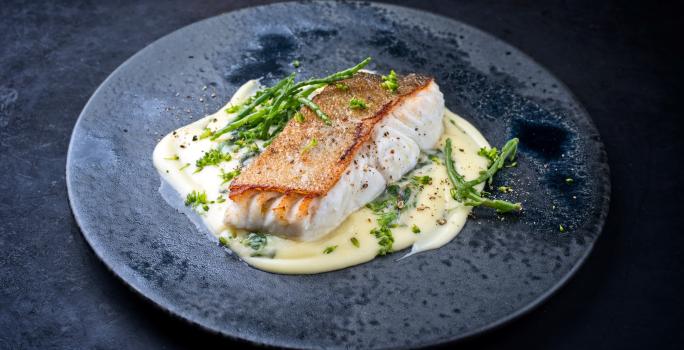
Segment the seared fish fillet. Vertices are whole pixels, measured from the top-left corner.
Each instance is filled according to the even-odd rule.
[[[388,183],[398,180],[416,165],[420,151],[434,147],[443,131],[442,118],[444,110],[443,96],[433,78],[412,74],[398,77],[399,89],[394,93],[381,88],[382,79],[378,74],[359,73],[343,82],[349,89],[342,89],[327,85],[313,100],[328,115],[332,123],[327,125],[305,106],[301,111],[305,118],[303,124],[292,119],[264,151],[233,180],[230,186],[229,205],[225,215],[225,223],[235,228],[271,233],[296,240],[314,240],[328,233],[343,222],[349,215],[381,194]],[[366,101],[367,109],[350,109],[349,104],[353,97]],[[317,144],[311,148],[314,138]]]

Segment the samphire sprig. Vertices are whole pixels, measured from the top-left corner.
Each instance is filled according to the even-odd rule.
[[[455,170],[454,163],[451,155],[452,151],[451,140],[447,138],[444,149],[444,159],[446,166],[448,176],[454,186],[451,191],[452,197],[468,206],[483,206],[493,208],[498,212],[503,213],[515,211],[520,211],[522,208],[520,203],[512,203],[507,201],[485,198],[473,187],[479,184],[486,182],[491,183],[493,176],[503,167],[506,160],[514,161],[519,141],[517,138],[513,138],[504,145],[499,153],[492,157],[490,166],[475,179],[467,181]]]
[[[298,111],[303,105],[313,111],[315,115],[325,123],[330,124],[328,116],[310,99],[310,95],[316,90],[329,84],[350,78],[371,61],[370,56],[353,67],[322,78],[311,79],[295,83],[295,72],[270,87],[260,90],[241,105],[232,107],[231,112],[236,111],[237,115],[224,127],[214,132],[211,139],[215,140],[226,133],[231,133],[230,140],[235,141],[241,140],[245,143],[251,143],[256,140],[270,141],[283,129],[285,125]]]

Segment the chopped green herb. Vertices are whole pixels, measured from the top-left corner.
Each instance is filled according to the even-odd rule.
[[[370,233],[376,237],[378,241],[378,244],[380,247],[377,254],[381,256],[392,252],[392,248],[394,240],[392,233],[389,227],[381,226],[382,227],[371,229]]]
[[[204,211],[208,211],[208,203],[205,191],[199,192],[194,190],[187,195],[184,204],[190,207],[195,210],[201,207]]]
[[[478,193],[474,186],[485,182],[491,183],[493,177],[499,169],[503,167],[506,160],[513,161],[517,150],[518,140],[519,139],[515,138],[508,141],[503,147],[501,151],[492,161],[488,169],[482,172],[478,178],[467,182],[455,169],[452,157],[451,139],[447,139],[444,148],[444,159],[446,166],[448,176],[454,187],[451,190],[452,197],[468,206],[483,206],[493,208],[498,212],[503,213],[514,211],[520,211],[521,207],[520,203],[515,203],[499,200],[494,200],[482,197],[482,193]]]
[[[231,155],[227,153],[223,153],[220,149],[212,149],[204,154],[201,158],[196,161],[196,168],[195,173],[202,171],[204,167],[209,166],[216,166],[222,162],[231,160]]]
[[[367,106],[364,100],[354,97],[349,101],[349,108],[354,109],[367,109]]]
[[[207,128],[205,128],[201,134],[200,133],[199,139],[204,139],[208,137],[212,136],[213,132],[211,129]]]
[[[298,68],[300,65],[301,64],[299,60],[295,60],[292,62],[292,66],[295,68]]]
[[[224,246],[228,246],[229,244],[228,238],[224,236],[220,236],[218,239],[220,245]]]
[[[177,154],[172,156],[166,157],[163,159],[167,160],[179,160],[179,156]]]
[[[414,224],[411,229],[414,234],[417,234],[421,232],[420,228],[416,225]]]
[[[241,240],[241,243],[245,246],[250,248],[255,251],[259,251],[263,249],[267,245],[268,241],[267,236],[261,233],[249,233],[246,237]]]
[[[423,185],[427,185],[432,183],[432,179],[430,176],[426,175],[422,176],[413,176],[412,179],[414,181],[418,184]]]
[[[349,86],[343,83],[336,83],[335,86],[335,88],[342,91],[346,91],[349,90]]]
[[[240,108],[240,105],[232,105],[225,109],[226,114],[227,113],[230,114],[238,112]]]
[[[563,225],[561,225],[563,224],[559,225],[559,230],[561,233],[566,231],[565,230],[565,229]]]
[[[360,243],[356,237],[352,237],[350,240],[353,245],[358,248],[360,247]]]
[[[409,176],[403,178],[397,183],[389,185],[383,193],[374,200],[366,205],[376,216],[378,227],[371,230],[370,233],[376,237],[379,245],[378,255],[384,255],[392,252],[392,247],[394,240],[391,229],[397,226],[397,221],[403,211],[410,207],[415,207],[416,194],[423,188],[421,182],[430,182],[429,176]]]
[[[381,86],[385,89],[392,92],[396,92],[398,88],[398,85],[397,76],[394,70],[390,70],[390,74],[386,76],[382,76],[383,83],[381,83]]]
[[[434,154],[430,154],[426,157],[428,157],[428,159],[435,163],[439,165],[441,164],[441,162],[438,156]]]
[[[499,152],[497,148],[496,147],[490,148],[483,147],[479,149],[478,154],[479,155],[486,158],[490,160],[490,162],[493,162],[499,154]]]
[[[223,203],[227,200],[221,195],[216,199],[216,203]]]
[[[305,120],[305,118],[303,114],[299,112],[296,112],[294,116],[295,121],[297,121],[299,123],[303,123]]]
[[[399,215],[399,211],[389,211],[391,212],[387,212],[379,214],[379,216],[377,220],[379,225],[381,226],[390,227],[390,226],[395,227],[394,223],[396,219],[397,219]],[[397,209],[402,209],[398,207],[401,205],[395,205]],[[401,201],[397,201],[397,203],[403,202]]]
[[[572,178],[566,178],[565,181],[567,184],[572,184],[574,183],[574,179]]]
[[[499,186],[498,189],[499,192],[504,193],[509,193],[513,191],[511,187],[505,186]]]
[[[309,152],[312,149],[318,144],[318,141],[314,138],[312,138],[302,150],[301,153]]]
[[[190,163],[186,163],[185,165],[180,168],[179,167],[179,171],[181,171],[188,167],[189,165],[190,167]]]
[[[324,251],[322,252],[325,254],[329,254],[333,252],[338,246],[336,245],[334,246],[332,246],[326,247]]]
[[[224,184],[232,180],[237,176],[239,175],[241,170],[239,168],[228,172],[221,170],[221,177],[223,181],[222,184]]]

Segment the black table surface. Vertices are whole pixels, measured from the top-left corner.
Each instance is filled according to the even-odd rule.
[[[431,1],[394,2],[448,16],[478,27],[522,49],[566,83],[595,119],[609,156],[613,191],[610,212],[604,231],[589,259],[572,280],[547,302],[513,323],[460,344],[463,348],[482,349],[518,348],[539,349],[603,349],[680,348],[684,343],[684,305],[679,287],[684,275],[684,222],[679,198],[684,192],[679,169],[684,149],[679,92],[683,78],[679,11],[671,6],[619,1]],[[100,3],[85,1],[16,2],[0,1],[0,349],[30,348],[171,349],[194,347],[200,342],[229,346],[233,342],[197,329],[155,307],[133,292],[103,266],[83,239],[69,209],[65,183],[65,159],[71,130],[84,104],[96,88],[123,61],[159,37],[198,20],[265,1],[210,1],[194,4],[184,1],[129,1]]]

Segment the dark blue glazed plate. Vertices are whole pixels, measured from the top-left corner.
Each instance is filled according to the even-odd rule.
[[[125,62],[99,87],[85,107],[73,132],[67,162],[67,181],[72,209],[86,239],[103,262],[128,285],[163,309],[208,330],[257,343],[289,347],[318,348],[399,348],[437,344],[457,340],[498,326],[535,307],[569,279],[590,252],[607,215],[610,187],[605,152],[591,119],[565,86],[526,55],[497,39],[460,22],[419,11],[383,5],[349,3],[286,3],[232,12],[193,24],[158,40]],[[480,208],[455,240],[440,249],[397,261],[401,253],[383,257],[362,265],[330,273],[296,276],[271,274],[251,268],[223,250],[160,196],[160,181],[151,161],[152,150],[162,135],[218,109],[243,81],[253,78],[275,79],[291,72],[290,61],[300,60],[302,76],[323,75],[352,65],[369,55],[375,58],[369,69],[426,73],[435,76],[445,95],[448,107],[474,123],[495,146],[516,135],[521,141],[518,168],[498,175],[497,181],[516,190],[505,198],[523,201],[524,213],[503,218]]]

